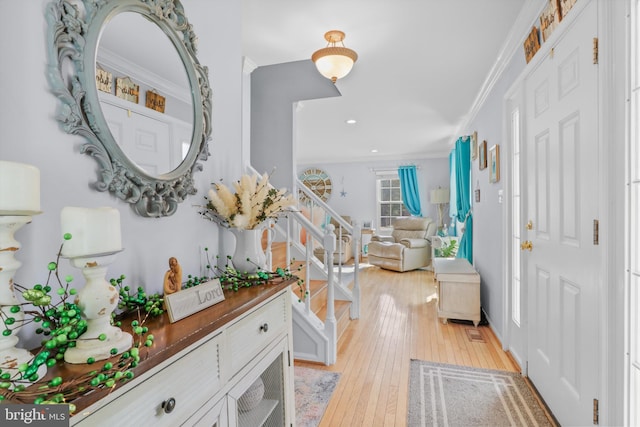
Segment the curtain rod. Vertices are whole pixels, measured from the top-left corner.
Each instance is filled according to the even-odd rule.
[[[369,171],[375,173],[393,172],[397,172],[399,167],[404,166],[415,166],[417,170],[421,170],[421,166],[412,164],[402,164],[402,165],[386,167],[374,168],[369,168]]]

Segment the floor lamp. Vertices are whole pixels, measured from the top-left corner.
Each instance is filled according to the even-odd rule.
[[[443,210],[445,204],[449,203],[449,197],[450,197],[448,188],[440,188],[431,190],[431,195],[430,200],[432,204],[436,204],[438,208],[438,230],[442,230],[444,228],[443,219]]]

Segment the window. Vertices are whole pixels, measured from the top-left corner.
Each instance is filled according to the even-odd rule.
[[[378,223],[380,228],[387,228],[391,227],[394,218],[402,216],[410,216],[409,212],[404,205],[402,201],[400,182],[397,174],[377,178],[377,184],[378,206]]]

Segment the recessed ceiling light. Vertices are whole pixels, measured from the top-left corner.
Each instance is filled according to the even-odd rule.
[[[373,149],[372,148],[371,153],[376,153],[379,151],[377,149]]]
[[[358,122],[354,119],[349,119],[344,122],[348,124],[354,124]]]

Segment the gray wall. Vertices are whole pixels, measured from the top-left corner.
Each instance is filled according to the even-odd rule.
[[[499,191],[504,188],[504,178],[496,183],[489,183],[489,168],[479,170],[479,162],[476,158],[472,163],[472,190],[480,188],[481,202],[476,204],[474,196],[473,216],[473,251],[474,265],[481,277],[481,304],[497,336],[502,337],[506,326],[503,321],[504,299],[503,266],[502,256],[503,250],[503,235],[504,229],[503,206],[499,201]],[[483,140],[487,140],[487,156],[491,147],[496,144],[500,144],[500,154],[501,170],[504,170],[505,159],[509,158],[508,141],[503,141],[503,99],[506,92],[522,71],[526,64],[524,56],[520,51],[516,51],[513,58],[496,84],[468,128],[470,132],[477,131],[479,145]]]
[[[59,102],[49,89],[46,77],[46,23],[44,13],[49,0],[1,0],[0,5],[0,48],[5,61],[0,69],[0,159],[32,164],[41,170],[41,215],[33,217],[33,222],[17,232],[16,237],[22,247],[15,255],[23,265],[15,275],[15,282],[27,286],[47,281],[47,263],[54,260],[61,242],[60,211],[65,206],[99,207],[110,206],[120,210],[123,250],[109,269],[108,278],[125,274],[129,285],[145,287],[148,292],[160,292],[169,257],[177,256],[185,274],[200,274],[204,263],[201,250],[206,245],[214,255],[218,250],[218,232],[216,226],[200,218],[194,205],[201,204],[211,182],[220,178],[235,179],[241,172],[240,152],[241,130],[241,11],[239,2],[182,0],[187,15],[199,39],[198,56],[201,63],[208,66],[213,93],[213,140],[210,144],[211,157],[204,165],[204,171],[195,173],[198,194],[187,199],[173,217],[157,219],[142,218],[133,214],[128,205],[106,193],[97,192],[90,187],[96,179],[97,162],[79,151],[83,138],[67,134],[59,127],[55,117]],[[82,288],[85,279],[63,259],[61,263],[63,274],[74,275],[76,287]],[[21,346],[26,347],[40,344],[28,331],[23,329]]]
[[[303,100],[340,96],[338,89],[331,81],[321,76],[311,60],[298,61],[259,67],[251,75],[251,165],[260,173],[270,173],[275,169],[270,181],[277,188],[293,188],[295,164],[295,142],[294,103]]]
[[[398,163],[389,161],[382,162],[354,163],[327,163],[298,165],[298,175],[309,167],[317,167],[325,170],[332,180],[332,194],[327,203],[339,214],[351,216],[352,220],[373,220],[372,227],[377,228],[376,191],[376,174],[371,169],[397,169]],[[423,216],[432,218],[437,221],[438,215],[436,207],[429,202],[430,190],[439,187],[449,187],[449,167],[448,158],[419,159],[413,162],[418,168],[417,172]],[[343,198],[341,194],[343,190],[347,194]],[[447,220],[445,211],[445,221]]]

